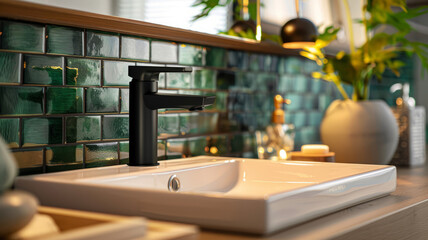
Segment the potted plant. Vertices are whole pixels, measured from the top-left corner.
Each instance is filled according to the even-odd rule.
[[[387,68],[398,76],[404,63],[396,59],[399,53],[416,54],[424,67],[428,69],[428,45],[418,42],[409,41],[405,37],[413,29],[407,21],[412,18],[427,13],[427,7],[408,9],[405,0],[366,0],[363,6],[363,18],[357,22],[364,26],[366,40],[364,44],[358,48],[354,47],[351,22],[347,0],[343,0],[347,11],[350,34],[350,51],[346,53],[342,51],[331,57],[324,55],[323,50],[335,39],[339,29],[332,27],[326,28],[324,32],[318,36],[314,47],[304,48],[300,55],[315,61],[322,67],[322,71],[312,73],[313,77],[333,82],[343,96],[343,100],[336,100],[329,107],[325,113],[320,129],[321,139],[326,144],[336,153],[336,162],[350,162],[388,164],[394,153],[398,140],[398,128],[394,117],[390,109],[385,102],[378,100],[369,100],[369,85],[372,78],[382,79],[382,75]],[[352,97],[347,95],[342,84],[352,85],[353,89]],[[388,25],[394,29],[394,33],[387,33],[376,30]]]

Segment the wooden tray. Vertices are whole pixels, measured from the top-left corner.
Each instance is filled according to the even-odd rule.
[[[23,238],[32,240],[41,239],[47,240],[76,239],[145,239],[149,240],[188,239],[198,239],[198,230],[197,226],[149,220],[141,217],[131,217],[106,214],[64,209],[49,207],[38,207],[38,214],[46,215],[52,218],[58,228],[59,232],[47,235],[40,235],[36,237],[28,238]]]

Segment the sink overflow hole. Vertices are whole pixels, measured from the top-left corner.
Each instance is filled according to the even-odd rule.
[[[176,192],[180,189],[181,185],[180,186],[180,181],[176,175],[173,175],[169,178],[168,183],[168,190],[172,192]]]

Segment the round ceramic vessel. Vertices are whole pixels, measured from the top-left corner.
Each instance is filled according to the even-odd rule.
[[[341,101],[336,99],[328,108],[322,121],[320,131],[322,142],[330,147],[331,151],[335,152],[336,156],[335,158],[336,162],[351,163],[380,164],[388,164],[395,152],[399,137],[398,126],[391,110],[385,102],[379,100],[355,102],[350,100]]]

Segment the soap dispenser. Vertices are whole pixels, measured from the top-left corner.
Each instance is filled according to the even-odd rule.
[[[280,95],[276,95],[274,98],[274,110],[272,113],[271,124],[267,126],[265,134],[257,131],[256,135],[258,146],[258,154],[259,158],[263,159],[282,160],[286,160],[291,158],[291,153],[294,148],[294,144],[295,130],[294,125],[285,123],[285,112],[282,108],[283,104],[289,104],[290,100],[284,98]]]

